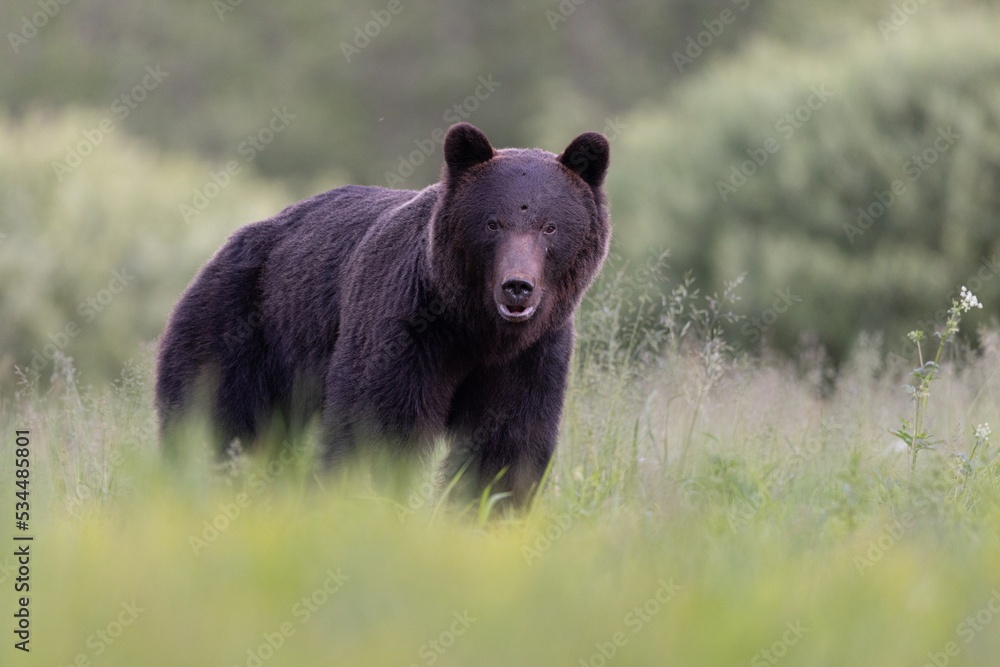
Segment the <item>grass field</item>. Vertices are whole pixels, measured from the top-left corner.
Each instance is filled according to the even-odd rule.
[[[239,459],[222,468],[197,458],[183,470],[165,470],[157,453],[149,360],[137,360],[114,386],[78,388],[69,359],[61,362],[51,391],[29,384],[2,408],[0,562],[2,665],[359,665],[832,665],[997,665],[1000,645],[1000,458],[979,424],[1000,425],[1000,336],[982,331],[980,353],[954,353],[932,388],[924,422],[939,443],[920,454],[912,474],[905,443],[890,434],[915,408],[903,387],[909,367],[882,364],[878,341],[861,343],[833,380],[817,354],[803,353],[800,362],[734,360],[715,336],[665,336],[656,347],[615,325],[622,313],[612,309],[585,323],[563,424],[561,445],[545,491],[527,517],[458,516],[427,481],[401,504],[373,495],[362,478],[344,484],[316,475],[305,457]],[[30,654],[15,649],[15,432],[30,431]]]

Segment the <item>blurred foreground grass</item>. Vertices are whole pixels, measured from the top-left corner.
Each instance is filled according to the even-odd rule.
[[[930,423],[943,438],[939,452],[927,452],[913,478],[888,431],[909,408],[897,372],[880,366],[874,345],[860,345],[834,386],[824,389],[808,367],[724,361],[709,392],[702,391],[708,367],[694,350],[639,361],[635,347],[614,367],[614,346],[583,348],[563,424],[563,439],[546,493],[527,518],[477,523],[440,509],[426,485],[403,506],[372,496],[362,479],[345,485],[315,476],[306,462],[242,459],[223,469],[206,463],[171,473],[160,464],[149,397],[149,364],[130,365],[114,387],[77,389],[67,359],[44,397],[25,386],[16,402],[2,406],[3,539],[13,532],[13,432],[30,428],[32,443],[32,652],[26,656],[12,650],[12,548],[0,558],[4,665],[729,665],[924,665],[992,665],[1000,651],[1000,470],[995,446],[963,466],[976,422],[1000,423],[1000,353],[995,334],[983,334],[983,353],[945,370],[931,402]]]

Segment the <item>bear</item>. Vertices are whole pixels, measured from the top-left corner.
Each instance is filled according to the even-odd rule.
[[[439,182],[419,191],[366,186],[343,186],[292,205],[273,217],[237,229],[195,277],[175,306],[158,346],[155,398],[164,448],[171,449],[171,435],[194,410],[202,408],[222,451],[235,440],[247,446],[267,437],[296,438],[314,418],[320,425],[320,455],[327,468],[357,459],[419,465],[443,437],[449,448],[440,473],[464,496],[474,498],[489,490],[522,507],[537,491],[555,450],[574,342],[574,313],[607,256],[611,233],[608,201],[603,189],[611,151],[607,139],[596,131],[579,134],[559,156],[539,149],[495,148],[480,129],[464,122],[450,127],[443,140],[444,163]]]

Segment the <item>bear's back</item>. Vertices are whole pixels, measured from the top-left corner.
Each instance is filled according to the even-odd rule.
[[[352,185],[334,189],[292,205],[268,221],[284,226],[279,239],[272,247],[261,275],[261,310],[275,340],[282,341],[277,351],[280,362],[288,369],[322,363],[335,344],[341,316],[339,307],[353,253],[385,213],[402,205],[420,195],[419,191],[395,190],[380,187]]]

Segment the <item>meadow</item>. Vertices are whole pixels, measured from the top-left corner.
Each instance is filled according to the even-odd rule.
[[[690,281],[673,287],[652,326],[640,326],[651,270],[625,268],[592,290],[579,324],[580,338],[558,452],[544,491],[525,516],[499,516],[487,497],[478,507],[460,508],[444,499],[431,471],[405,500],[380,497],[360,474],[339,480],[317,473],[306,450],[234,457],[220,465],[199,448],[177,469],[162,464],[151,402],[152,346],[141,351],[111,386],[80,386],[71,357],[57,358],[50,388],[28,379],[0,410],[3,538],[8,541],[0,560],[4,665],[591,665],[993,665],[1000,649],[1000,459],[984,424],[1000,424],[1000,333],[981,328],[976,351],[949,343],[928,395],[915,470],[907,443],[891,433],[914,415],[914,397],[905,391],[913,365],[876,336],[861,337],[835,375],[818,348],[806,349],[796,361],[766,353],[754,359],[734,352],[721,328],[738,285],[722,296],[701,294]],[[13,553],[16,430],[30,432],[30,654],[14,650],[16,560]]]
[[[1000,664],[1000,451],[1000,349],[1000,112],[1000,11],[993,0],[739,0],[504,3],[286,0],[280,3],[5,0],[0,6],[6,41],[0,75],[0,666],[358,666],[859,665],[931,667]],[[439,178],[443,133],[457,117],[481,127],[497,144],[560,150],[574,133],[599,129],[613,144],[608,190],[613,206],[614,254],[579,313],[577,349],[555,460],[542,493],[525,515],[504,515],[494,495],[466,507],[452,502],[430,467],[408,497],[385,498],[361,471],[334,478],[313,465],[315,437],[292,448],[215,460],[194,428],[181,464],[169,467],[160,452],[151,395],[155,341],[184,286],[233,230],[307,196],[349,183],[421,188]],[[980,311],[959,290],[964,283],[983,301]]]

